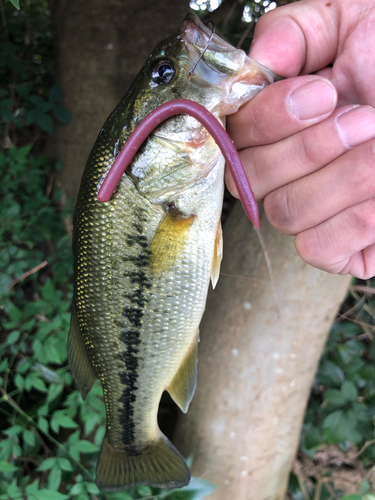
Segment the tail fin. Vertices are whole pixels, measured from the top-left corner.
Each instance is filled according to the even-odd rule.
[[[136,485],[145,485],[153,487],[166,488],[176,488],[184,486],[188,484],[190,480],[190,472],[188,467],[183,458],[165,436],[161,434],[159,440],[146,445],[143,449],[138,451],[133,447],[123,450],[117,450],[110,444],[106,434],[104,437],[96,473],[96,483],[99,489],[103,491],[118,491]]]

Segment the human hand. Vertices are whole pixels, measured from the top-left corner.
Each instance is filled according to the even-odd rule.
[[[287,234],[294,235],[297,252],[305,261],[318,268],[334,274],[349,274],[364,279],[375,276],[375,140],[375,21],[375,0],[303,0],[269,12],[258,21],[250,56],[276,73],[289,78],[269,86],[237,113],[228,118],[228,132],[238,149],[256,198],[264,201],[265,212],[272,225]],[[225,181],[232,195],[238,195],[228,169]]]

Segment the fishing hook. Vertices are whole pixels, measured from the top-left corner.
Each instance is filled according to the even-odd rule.
[[[212,27],[212,31],[210,36],[204,49],[198,58],[196,62],[191,70],[189,70],[189,75],[191,76],[195,75],[194,74],[195,69],[203,57],[213,37],[215,30],[215,24],[213,20],[211,19],[203,23],[206,24],[211,23]]]

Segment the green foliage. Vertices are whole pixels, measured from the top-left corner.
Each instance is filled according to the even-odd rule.
[[[312,389],[301,434],[300,451],[306,456],[314,459],[316,452],[324,446],[335,444],[344,453],[354,447],[360,450],[357,459],[361,464],[362,469],[371,471],[375,466],[375,341],[373,333],[375,328],[375,278],[366,282],[355,281],[351,288],[351,292],[343,306],[343,314],[331,329]],[[310,498],[345,498],[345,500],[375,500],[373,485],[365,477],[358,494],[343,497],[341,493],[335,490],[333,482],[326,476],[318,497],[316,493],[317,484],[308,494]],[[297,478],[293,473],[290,478],[289,495],[295,500],[304,498]]]
[[[349,321],[334,324],[321,361],[313,388],[305,420],[301,443],[304,450],[313,452],[321,443],[328,444],[336,443],[346,448],[352,444],[360,447],[367,441],[375,438],[375,429],[373,417],[375,410],[375,343],[371,336],[364,334],[362,328]],[[363,456],[365,466],[372,466],[375,462],[375,446],[369,446]],[[368,307],[375,306],[374,299],[368,298]],[[369,313],[363,311],[364,320],[370,321]]]
[[[59,104],[63,97],[63,92],[61,88],[53,84],[54,78],[54,67],[52,43],[47,5],[44,0],[34,0],[30,6],[26,2],[20,10],[18,0],[6,1],[3,6],[4,14],[3,18],[4,26],[3,35],[0,41],[0,102],[1,134],[6,140],[5,144],[13,144],[20,142],[34,140],[41,136],[41,132],[53,133],[54,120],[67,124],[71,119],[70,112]]]

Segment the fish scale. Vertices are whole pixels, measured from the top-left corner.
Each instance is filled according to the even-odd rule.
[[[223,195],[224,160],[218,147],[198,121],[183,114],[162,123],[144,143],[118,185],[110,201],[102,204],[97,198],[98,190],[122,146],[136,126],[155,106],[177,98],[192,99],[205,105],[223,125],[227,113],[234,112],[273,79],[270,74],[214,34],[207,51],[207,56],[196,64],[212,33],[195,15],[189,14],[177,35],[160,43],[146,62],[129,91],[108,119],[99,135],[90,155],[83,175],[75,212],[73,245],[75,278],[68,352],[69,364],[78,387],[84,399],[97,378],[101,381],[106,409],[107,424],[97,468],[96,482],[100,489],[114,491],[137,484],[169,488],[185,486],[190,478],[190,472],[183,458],[157,427],[157,413],[161,395],[166,389],[183,412],[187,411],[196,386],[198,329],[204,309],[210,279],[216,285],[221,258],[221,232],[220,219]],[[158,78],[164,66],[170,68],[171,81]],[[194,65],[194,75],[188,73]]]

